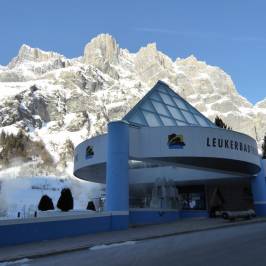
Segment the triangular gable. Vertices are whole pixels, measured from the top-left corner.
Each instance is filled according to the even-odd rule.
[[[184,126],[193,125],[205,127],[215,127],[217,126],[213,123],[196,109],[180,96],[171,89],[168,85],[161,81],[158,81],[156,85],[125,115],[123,119],[124,120],[131,124],[139,126],[155,127],[168,126]]]

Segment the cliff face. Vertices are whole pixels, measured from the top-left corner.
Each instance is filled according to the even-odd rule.
[[[261,101],[254,106],[238,93],[229,75],[221,69],[197,60],[194,56],[173,61],[166,55],[158,51],[155,44],[149,44],[134,54],[125,49],[121,49],[113,37],[107,34],[101,34],[89,42],[84,49],[84,55],[78,58],[68,59],[62,55],[52,52],[45,52],[39,49],[23,45],[18,54],[6,67],[0,67],[0,130],[5,131],[6,135],[20,136],[24,151],[19,153],[15,144],[11,144],[5,139],[1,139],[0,158],[0,168],[7,173],[9,168],[19,166],[18,175],[33,175],[46,174],[67,175],[72,176],[72,159],[73,147],[86,138],[105,132],[108,121],[121,118],[125,114],[139,101],[158,80],[163,80],[178,93],[186,99],[200,111],[212,120],[218,115],[235,130],[248,134],[261,141],[266,131],[266,100]]]

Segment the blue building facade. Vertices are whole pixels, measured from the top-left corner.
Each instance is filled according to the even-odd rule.
[[[230,130],[226,130],[218,127],[160,80],[137,105],[119,121],[113,121],[108,124],[108,133],[85,141],[76,147],[75,152],[74,175],[85,180],[106,184],[106,211],[120,214],[119,218],[114,223],[114,229],[126,228],[131,224],[141,224],[167,222],[180,218],[199,217],[206,217],[213,211],[255,209],[258,215],[266,215],[266,198],[265,163],[258,154],[257,144],[254,139],[244,134]]]

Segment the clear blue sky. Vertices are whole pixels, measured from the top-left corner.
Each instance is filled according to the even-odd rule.
[[[23,43],[46,50],[52,50],[63,54],[68,57],[80,56],[83,52],[84,45],[92,38],[100,33],[109,33],[114,36],[122,48],[126,48],[133,52],[150,42],[156,42],[158,49],[169,55],[173,60],[177,57],[186,57],[193,53],[198,59],[205,61],[209,64],[221,67],[231,76],[236,85],[239,92],[253,103],[266,97],[266,1],[250,0],[227,0],[221,1],[205,0],[188,0],[184,1],[164,0],[107,0],[103,1],[75,0],[0,0],[0,64],[5,65],[17,54],[19,48]]]

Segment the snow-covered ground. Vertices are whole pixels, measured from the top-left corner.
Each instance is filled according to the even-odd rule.
[[[13,177],[0,177],[0,216],[10,218],[16,218],[19,211],[22,218],[26,217],[30,217],[34,215],[34,212],[38,210],[38,203],[43,195],[48,195],[53,201],[55,208],[61,192],[62,188],[70,188],[74,199],[74,210],[85,210],[89,200],[94,200],[100,196],[100,186],[95,184],[84,181],[78,179],[49,176],[21,177],[17,178]],[[55,210],[55,215],[56,213],[58,210]]]

